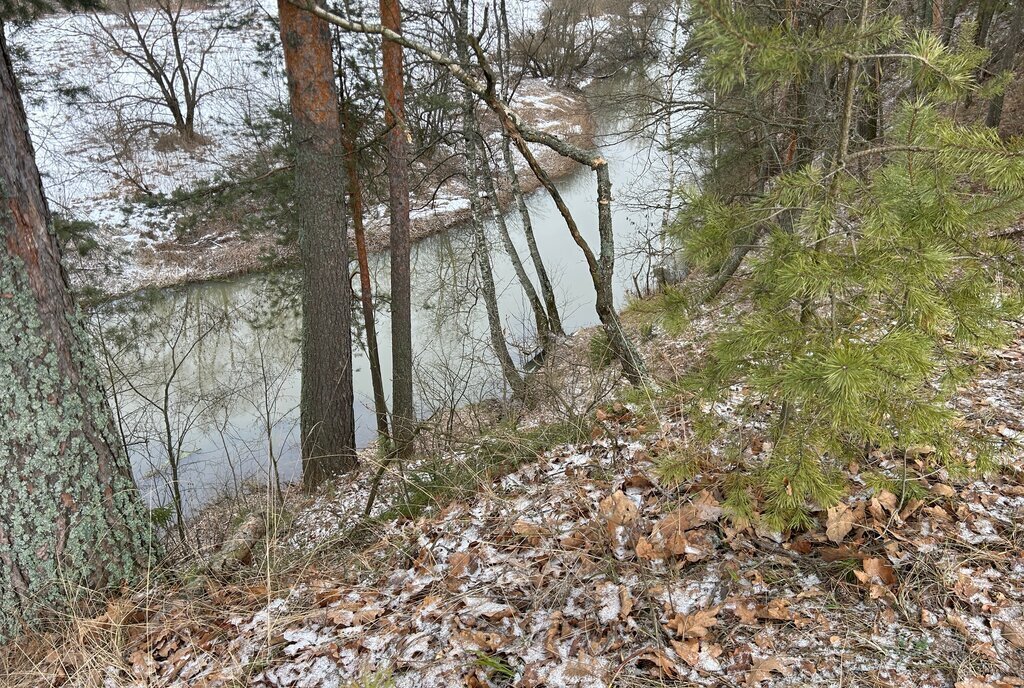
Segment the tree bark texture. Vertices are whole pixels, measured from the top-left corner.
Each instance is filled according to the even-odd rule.
[[[487,317],[491,346],[498,360],[504,378],[512,390],[513,398],[522,399],[525,395],[525,383],[510,355],[501,322],[491,260],[489,243],[485,234],[478,181],[480,170],[476,154],[475,127],[472,123],[474,117],[472,96],[467,92],[465,97],[463,114],[464,118],[464,127],[465,153],[467,161],[467,177],[470,195],[472,222],[474,234],[476,259]]]
[[[504,215],[501,211],[497,190],[493,178],[494,170],[490,162],[490,156],[477,125],[474,132],[474,137],[479,147],[480,161],[478,168],[483,184],[483,190],[490,200],[491,214],[499,233],[500,240],[526,296],[534,315],[538,343],[544,348],[548,347],[552,338],[550,325],[548,316],[534,286],[512,241]]]
[[[489,247],[484,228],[479,179],[482,171],[477,154],[478,148],[479,128],[476,119],[474,96],[468,89],[464,89],[462,108],[462,123],[467,186],[469,192],[476,258],[488,323],[491,346],[500,366],[504,378],[511,389],[514,398],[523,398],[525,394],[525,383],[509,353],[500,318]],[[460,59],[468,61],[469,0],[461,0],[459,7],[459,29],[456,43]]]
[[[1016,60],[1018,46],[1022,29],[1024,29],[1024,0],[1017,0],[1012,9],[1013,15],[1010,28],[1006,38],[1006,43],[1003,48],[999,64],[999,72],[1012,71]],[[990,127],[998,127],[1001,121],[1005,93],[1001,92],[991,99],[985,124]]]
[[[310,491],[329,478],[354,468],[355,460],[351,335],[351,293],[345,208],[344,153],[342,142],[329,24],[284,0],[278,2],[292,115],[295,162],[294,189],[299,226],[300,253],[303,267],[302,292],[302,379],[300,405],[300,422],[304,488]]]
[[[385,36],[382,43],[384,96],[386,109],[385,120],[388,130],[387,136],[390,226],[392,364],[392,436],[396,455],[404,460],[412,455],[415,426],[413,399],[410,251],[410,206],[405,121],[403,53],[401,45]],[[400,0],[380,0],[381,26],[397,34],[401,34]]]
[[[96,590],[133,581],[149,563],[149,524],[103,390],[87,334],[60,261],[60,247],[50,225],[50,217],[6,43],[0,22],[0,243],[0,420],[0,643],[38,624],[49,611],[63,611],[81,590]]]

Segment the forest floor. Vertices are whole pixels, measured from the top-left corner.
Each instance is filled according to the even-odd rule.
[[[929,447],[917,447],[900,457],[872,455],[845,468],[850,490],[838,506],[816,514],[818,525],[805,533],[781,533],[730,519],[721,502],[729,461],[707,457],[693,478],[674,484],[658,468],[665,457],[686,456],[691,429],[679,398],[623,396],[614,370],[578,374],[573,385],[574,422],[548,423],[552,408],[399,471],[392,469],[371,517],[362,514],[375,465],[370,455],[352,479],[317,497],[288,494],[285,516],[271,521],[271,536],[254,550],[252,564],[222,576],[206,575],[192,562],[180,561],[155,574],[149,586],[109,602],[104,613],[71,618],[62,630],[28,639],[0,655],[3,686],[233,686],[423,688],[665,686],[885,686],[974,688],[1024,686],[1024,455],[1017,441],[1024,429],[1024,330],[1010,346],[979,359],[979,378],[955,398],[967,424],[1004,445],[1006,461],[997,473],[959,478],[929,464]],[[644,327],[642,307],[629,314],[653,369],[669,378],[700,361],[722,312],[695,319],[681,337]],[[756,463],[772,450],[759,425],[742,426],[743,461]],[[560,361],[586,359],[591,332],[570,337]],[[706,410],[735,420],[747,390],[736,387],[729,401]],[[228,519],[214,510],[195,528],[228,530]],[[269,513],[262,496],[254,493],[248,512]],[[912,484],[898,480],[904,464],[916,468]]]

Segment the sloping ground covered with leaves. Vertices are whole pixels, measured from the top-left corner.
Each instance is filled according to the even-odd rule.
[[[478,491],[396,520],[398,495],[391,495],[373,520],[359,519],[366,485],[312,501],[258,558],[265,570],[218,580],[202,577],[119,598],[100,617],[76,620],[73,633],[33,638],[6,654],[6,685],[149,686],[583,687],[676,685],[741,686],[1024,686],[1024,460],[1015,440],[1024,429],[1024,337],[982,361],[980,379],[956,399],[967,420],[1004,444],[1006,463],[996,474],[958,477],[929,466],[930,446],[911,447],[903,456],[869,456],[845,469],[851,489],[839,505],[817,514],[817,529],[787,534],[763,530],[756,520],[731,519],[726,494],[730,465],[711,456],[702,460],[694,476],[680,481],[672,468],[686,458],[691,429],[678,406],[662,401],[656,410],[617,404],[600,409],[585,440],[553,447],[482,484]],[[744,461],[755,463],[771,451],[771,442],[749,426]],[[745,394],[736,388],[731,402],[707,409],[728,419]],[[469,461],[469,453],[445,459],[454,465]],[[467,473],[487,471],[467,462]]]

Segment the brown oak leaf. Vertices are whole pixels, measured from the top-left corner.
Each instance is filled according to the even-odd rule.
[[[717,624],[717,615],[720,610],[721,606],[715,606],[705,610],[700,610],[690,614],[677,614],[666,624],[680,639],[701,638],[707,635],[711,627]]]
[[[840,503],[828,509],[827,513],[826,528],[826,537],[831,541],[838,544],[846,537],[856,524],[857,520],[855,512],[845,503]]]
[[[636,520],[639,514],[638,507],[623,491],[617,490],[600,502],[599,509],[602,516],[607,522],[610,527],[629,524]]]
[[[749,687],[755,687],[760,685],[764,681],[769,681],[773,672],[786,676],[790,676],[791,670],[783,661],[776,657],[771,657],[755,661],[747,675],[745,685]]]

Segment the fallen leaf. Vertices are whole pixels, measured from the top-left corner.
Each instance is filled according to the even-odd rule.
[[[755,624],[757,620],[756,608],[756,604],[748,600],[735,598],[726,601],[725,607],[731,610],[735,616],[739,619],[742,624],[749,625]]]
[[[771,674],[774,672],[787,677],[792,671],[779,658],[773,657],[759,660],[754,663],[747,675],[745,683],[748,687],[759,686],[761,682],[771,680]]]
[[[972,639],[972,636],[966,622],[962,617],[951,612],[947,612],[946,617],[946,622],[954,629],[967,639]]]
[[[620,611],[619,616],[620,620],[625,621],[629,616],[633,608],[633,599],[628,588],[624,585],[619,586],[619,590]]]
[[[831,541],[838,544],[846,537],[856,524],[856,519],[854,511],[845,503],[840,503],[828,509],[827,513],[826,528],[826,537]]]
[[[877,498],[879,502],[887,511],[892,512],[896,510],[899,501],[897,496],[893,493],[884,489],[878,493]]]
[[[772,600],[766,605],[758,605],[756,608],[756,616],[761,619],[779,620],[780,621],[792,619],[792,613],[789,609],[789,600],[784,598],[777,598]]]
[[[666,554],[663,549],[655,547],[645,536],[641,536],[638,540],[635,549],[638,558],[650,560],[661,559],[665,558]]]
[[[708,609],[695,612],[691,614],[677,614],[666,624],[680,639],[699,638],[707,635],[709,628],[717,624],[717,615],[721,606],[715,606]]]
[[[680,641],[672,639],[671,644],[678,656],[691,667],[696,666],[699,660],[699,651],[700,641],[695,638],[688,640]]]
[[[912,459],[927,456],[936,453],[936,447],[929,444],[919,444],[917,445],[911,445],[906,448],[906,453],[907,457]]]
[[[1019,649],[1024,649],[1024,623],[1017,621],[1016,622],[1003,620],[999,622],[1001,629],[1002,636],[1013,646]]]
[[[669,658],[663,650],[652,648],[640,655],[637,659],[637,664],[639,668],[647,670],[648,675],[658,678],[675,679],[679,673],[675,662]]]
[[[897,581],[894,570],[883,558],[865,558],[862,563],[863,571],[853,571],[859,582],[867,584],[874,583],[889,586],[894,585]]]
[[[513,533],[525,537],[536,537],[542,535],[543,531],[542,527],[538,524],[523,520],[517,520],[512,526]]]
[[[621,490],[617,490],[600,502],[599,507],[600,513],[607,522],[612,527],[631,523],[637,519],[639,511],[635,503]]]
[[[473,556],[469,551],[463,552],[455,552],[448,559],[450,575],[454,577],[461,577],[466,574],[473,559]]]
[[[545,650],[554,657],[560,657],[558,642],[560,638],[563,615],[561,611],[557,611],[552,613],[549,619],[549,624],[545,639]]]

